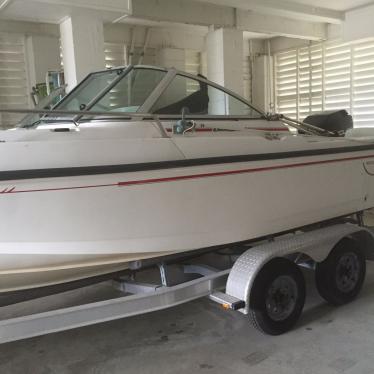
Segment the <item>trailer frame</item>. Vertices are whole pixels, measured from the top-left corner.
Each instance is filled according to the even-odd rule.
[[[128,275],[111,280],[113,287],[121,292],[122,296],[101,301],[82,304],[75,306],[46,311],[0,320],[0,344],[95,324],[165,309],[207,296],[213,301],[220,304],[227,310],[237,310],[245,314],[250,313],[251,303],[251,290],[257,275],[266,264],[277,258],[285,258],[299,266],[315,269],[316,265],[324,261],[336,245],[344,238],[352,238],[359,241],[366,259],[374,261],[374,238],[373,231],[360,225],[360,219],[357,224],[341,223],[305,231],[300,231],[274,238],[250,247],[243,246],[242,254],[237,254],[233,265],[223,269],[215,267],[205,261],[188,263],[185,259],[175,264],[169,264],[161,259],[157,266],[160,278],[159,282],[138,281],[135,275],[143,270],[140,262],[134,263]]]

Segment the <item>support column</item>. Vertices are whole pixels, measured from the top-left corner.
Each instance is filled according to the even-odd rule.
[[[105,68],[104,39],[103,23],[99,18],[91,14],[78,14],[70,17],[63,21],[60,25],[61,40],[65,77],[68,91],[72,90],[85,76],[93,71]]]
[[[207,40],[207,67],[208,79],[229,89],[239,94],[243,94],[243,31],[232,29],[222,29],[213,30],[208,33]]]

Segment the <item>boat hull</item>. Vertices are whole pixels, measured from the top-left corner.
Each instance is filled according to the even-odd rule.
[[[206,164],[129,172],[95,175],[85,175],[24,179],[0,182],[0,209],[2,220],[0,227],[0,292],[4,292],[51,285],[126,269],[130,261],[253,239],[364,210],[374,205],[372,178],[365,169],[365,163],[374,157],[374,151],[351,152],[300,157],[272,158],[256,161]]]

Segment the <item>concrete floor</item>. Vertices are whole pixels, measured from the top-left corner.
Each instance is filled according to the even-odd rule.
[[[225,311],[219,306],[206,299],[193,302],[167,310],[98,325],[2,345],[0,347],[0,374],[96,373],[109,374],[197,373],[290,374],[313,373],[326,374],[343,373],[365,374],[374,373],[374,264],[368,263],[368,275],[363,291],[355,302],[339,308],[330,307],[316,293],[312,272],[306,272],[308,294],[307,303],[301,319],[293,332],[277,337],[265,336],[253,329],[245,316],[239,313]],[[64,305],[67,299],[74,303],[73,296],[66,295],[56,303]],[[96,298],[87,291],[85,297],[92,300]],[[6,309],[0,316],[6,317]]]

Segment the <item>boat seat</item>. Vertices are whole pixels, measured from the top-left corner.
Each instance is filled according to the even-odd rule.
[[[159,109],[154,112],[156,114],[181,114],[183,108],[188,108],[190,114],[207,114],[208,112],[209,97],[206,90],[200,89],[183,99],[177,102],[167,106]]]

